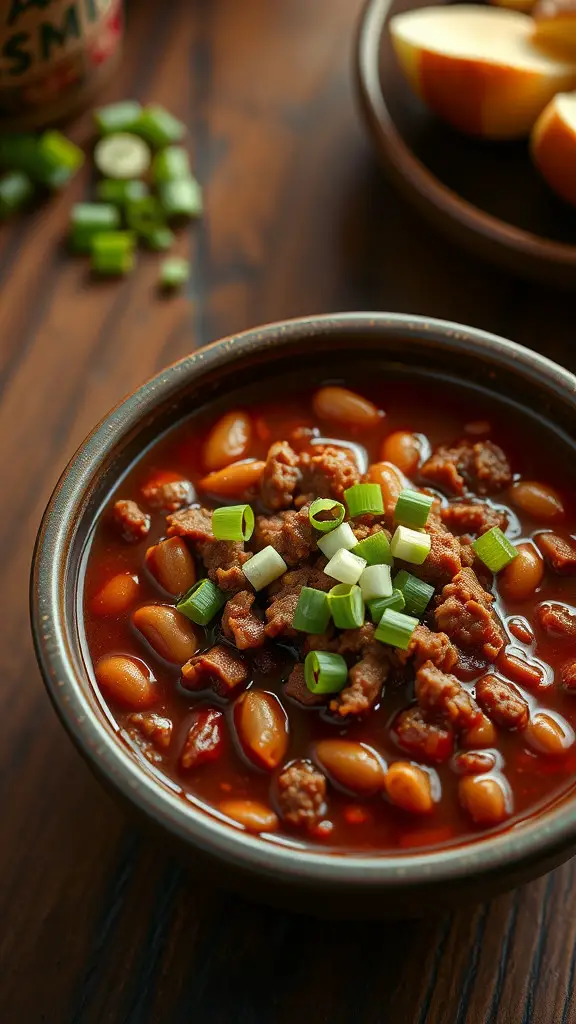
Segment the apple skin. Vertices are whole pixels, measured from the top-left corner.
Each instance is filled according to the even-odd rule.
[[[568,124],[559,111],[556,97],[542,113],[534,128],[531,139],[531,153],[534,163],[548,184],[556,194],[570,204],[576,207],[576,129]]]

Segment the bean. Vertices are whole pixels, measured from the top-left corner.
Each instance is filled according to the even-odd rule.
[[[278,698],[272,693],[259,690],[249,690],[239,697],[234,706],[234,722],[239,742],[248,759],[264,770],[271,771],[277,767],[285,757],[288,747],[289,737],[287,716]]]
[[[115,616],[127,611],[136,599],[139,589],[138,578],[128,573],[122,573],[114,576],[109,579],[93,598],[90,605],[91,611],[98,616]]]
[[[461,778],[458,784],[458,790],[460,802],[476,824],[488,826],[495,825],[505,820],[512,812],[512,795],[507,782],[501,775],[469,775]]]
[[[478,720],[477,724],[461,733],[460,738],[461,745],[466,748],[474,748],[478,747],[482,748],[494,746],[496,742],[497,735],[495,726],[486,715],[482,714],[482,718]]]
[[[561,756],[573,745],[575,737],[573,729],[566,720],[560,718],[560,716],[554,717],[543,712],[538,712],[531,719],[524,732],[524,738],[529,747],[538,753],[553,756]]]
[[[152,604],[143,606],[135,610],[132,616],[132,621],[137,630],[144,636],[156,653],[167,661],[175,664],[182,665],[194,655],[200,646],[199,640],[190,621],[173,607],[159,604]]]
[[[277,816],[270,808],[260,802],[240,799],[230,799],[220,803],[220,811],[228,817],[240,824],[249,832],[258,833],[275,831],[278,827],[279,823]]]
[[[164,590],[173,595],[181,595],[188,591],[195,583],[197,576],[194,560],[184,541],[178,537],[172,537],[149,548],[146,553],[146,564],[149,570]]]
[[[151,707],[156,701],[158,697],[156,682],[148,667],[140,660],[126,656],[116,655],[111,655],[100,658],[95,667],[95,674],[98,684],[105,694],[121,706],[131,709],[143,709]]]
[[[333,422],[345,427],[355,427],[359,429],[370,429],[376,426],[383,415],[373,403],[352,391],[339,386],[326,386],[318,390],[313,397],[313,406],[314,412],[319,419]]]
[[[241,410],[235,410],[227,413],[219,419],[210,432],[205,444],[203,454],[203,461],[207,471],[216,471],[246,457],[249,449],[252,435],[252,424],[249,415]]]
[[[514,682],[531,690],[536,690],[540,688],[544,681],[544,677],[542,669],[538,666],[523,659],[504,652],[498,656],[496,664],[499,670],[510,679]]]
[[[337,783],[353,793],[367,796],[383,789],[385,781],[385,764],[376,752],[365,744],[338,738],[330,738],[318,742],[315,749],[316,757],[320,764],[333,779]]]
[[[518,553],[515,559],[506,566],[498,576],[498,584],[500,593],[506,601],[523,601],[531,598],[543,579],[544,571],[544,562],[538,550],[530,543],[522,543],[515,546]]]
[[[259,461],[234,463],[224,468],[211,473],[204,477],[198,484],[200,490],[224,497],[239,497],[252,488],[258,485],[266,463]]]
[[[564,515],[564,507],[560,495],[551,487],[536,481],[522,481],[511,485],[509,492],[511,501],[534,519],[547,522],[562,519]]]
[[[408,476],[412,476],[416,471],[420,462],[421,450],[419,439],[414,434],[407,431],[394,431],[383,440],[381,448],[381,459],[392,464],[397,467]]]
[[[387,515],[392,515],[400,493],[403,489],[410,484],[398,467],[389,462],[380,462],[371,465],[368,470],[368,479],[372,482],[378,483],[381,487],[385,511]]]
[[[433,808],[433,802],[429,775],[419,767],[408,762],[398,761],[389,767],[385,780],[385,788],[388,796],[392,803],[404,810],[414,814],[430,813]]]

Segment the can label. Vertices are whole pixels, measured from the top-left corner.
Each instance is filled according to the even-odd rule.
[[[90,84],[91,79],[116,52],[122,35],[122,0],[0,0],[0,116],[16,118],[65,99],[66,94],[73,95]]]

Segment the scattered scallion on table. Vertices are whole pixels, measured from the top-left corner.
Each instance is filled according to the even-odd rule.
[[[189,280],[190,274],[190,264],[187,259],[180,257],[167,257],[161,265],[160,278],[161,287],[166,290],[173,290],[179,288]]]
[[[70,220],[70,242],[73,249],[78,252],[91,252],[92,244],[94,237],[99,234],[119,231],[121,224],[121,218],[119,210],[115,205],[108,203],[76,203],[72,208]]]
[[[19,211],[30,202],[35,192],[34,184],[28,175],[22,171],[15,170],[7,173],[0,179],[0,219],[4,219]]]
[[[103,136],[120,132],[133,132],[138,125],[142,112],[142,106],[137,100],[124,100],[94,110],[94,120],[99,133]]]
[[[189,156],[186,150],[180,146],[167,146],[166,148],[159,151],[154,158],[152,165],[152,176],[155,183],[158,184],[169,181],[184,179],[192,177],[191,173]]]
[[[161,182],[158,186],[158,193],[161,205],[168,219],[187,219],[199,217],[203,211],[202,189],[196,179],[190,178]]]
[[[147,172],[151,162],[151,153],[145,141],[138,136],[127,132],[120,132],[105,136],[99,140],[94,149],[94,161],[97,168],[104,177],[114,179],[130,179],[139,178]]]
[[[307,688],[314,694],[325,694],[336,693],[343,689],[347,681],[348,671],[346,662],[341,655],[329,652],[312,651],[307,654],[304,664],[304,675]]]
[[[144,181],[137,179],[129,179],[128,180],[103,178],[97,183],[96,192],[98,199],[104,202],[113,203],[121,207],[131,202],[135,202],[143,199],[149,196],[150,192],[148,185]]]
[[[128,231],[107,231],[94,235],[91,244],[91,267],[96,274],[106,276],[118,276],[127,274],[133,269],[135,261],[135,235]]]
[[[153,147],[159,149],[166,146],[181,142],[186,134],[186,126],[165,108],[157,104],[151,104],[144,108],[132,130],[142,137]]]

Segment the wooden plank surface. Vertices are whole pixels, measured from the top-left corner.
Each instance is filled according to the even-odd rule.
[[[0,230],[0,459],[3,500],[0,520],[2,741],[0,745],[0,1020],[5,1024],[185,1024],[288,1024],[293,1021],[386,1024],[569,1024],[575,1020],[576,901],[573,864],[487,905],[421,923],[326,924],[269,910],[206,886],[129,828],[68,743],[46,699],[33,657],[27,622],[27,580],[33,540],[44,504],[60,470],[93,423],[119,398],[160,367],[221,334],[286,316],[349,309],[403,310],[446,317],[500,332],[575,367],[573,299],[505,278],[456,252],[419,221],[383,180],[355,112],[351,79],[351,49],[360,0],[141,0],[131,6],[126,60],[108,96],[162,101],[189,123],[195,167],[206,187],[207,217],[178,243],[194,262],[190,293],[163,302],[155,293],[156,257],[142,258],[137,273],[124,283],[89,283],[84,265],[67,257],[61,243],[69,205],[88,191],[87,175],[33,216]],[[79,139],[87,135],[86,117],[74,127]]]

